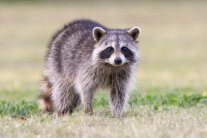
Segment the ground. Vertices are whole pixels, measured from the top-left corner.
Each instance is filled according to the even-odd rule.
[[[107,2],[53,3],[0,3],[0,93],[0,137],[110,137],[205,137],[207,133],[207,59],[207,41],[206,37],[207,31],[207,2],[203,1],[149,2],[119,2],[121,3]],[[84,115],[82,107],[76,110],[72,116],[68,115],[61,117],[57,117],[55,113],[51,115],[43,114],[38,108],[37,100],[39,92],[39,88],[43,70],[45,55],[49,41],[54,32],[64,24],[78,18],[88,18],[96,20],[105,25],[111,27],[125,27],[139,26],[142,30],[139,45],[141,55],[141,59],[137,71],[137,81],[130,93],[129,102],[122,118],[118,119],[112,117],[108,105],[108,93],[104,90],[98,90],[95,97],[94,104],[94,115],[90,116]]]

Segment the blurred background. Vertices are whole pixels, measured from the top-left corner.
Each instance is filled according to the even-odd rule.
[[[200,93],[207,92],[207,5],[207,1],[156,1],[152,0],[144,1],[119,1],[121,0],[107,1],[66,1],[32,0],[28,1],[6,0],[0,2],[0,100],[16,101],[23,100],[36,100],[39,93],[40,82],[43,70],[44,60],[49,42],[53,34],[65,24],[76,19],[83,18],[87,18],[95,20],[109,27],[122,28],[126,28],[134,26],[139,26],[142,30],[139,46],[141,55],[141,58],[137,72],[137,82],[135,85],[136,92],[143,93],[166,93],[170,92],[191,93]]]

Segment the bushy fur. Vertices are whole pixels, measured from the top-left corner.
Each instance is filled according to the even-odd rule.
[[[82,101],[85,113],[92,113],[92,103],[95,91],[99,87],[110,88],[110,102],[112,113],[116,116],[120,116],[127,100],[127,89],[134,72],[139,55],[138,51],[136,34],[133,31],[129,32],[130,29],[110,29],[96,22],[89,20],[77,20],[67,25],[54,36],[49,47],[49,51],[46,59],[44,77],[40,98],[42,105],[41,107],[43,111],[53,111],[55,108],[59,115],[72,112]],[[117,55],[121,57],[124,63],[121,65],[117,66],[112,62]],[[109,47],[114,47],[113,53],[107,53],[106,48]],[[122,53],[121,46],[127,46],[129,50]],[[99,27],[99,31],[93,29]]]

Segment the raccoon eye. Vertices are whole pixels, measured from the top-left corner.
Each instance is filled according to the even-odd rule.
[[[112,47],[109,47],[105,49],[100,53],[99,57],[100,55],[100,59],[105,59],[110,57],[114,50]]]
[[[126,47],[122,47],[121,51],[122,50],[123,51],[127,51],[130,50]]]
[[[110,52],[114,50],[113,49],[112,47],[108,47],[107,50],[108,51]]]
[[[124,55],[124,56],[130,60],[132,60],[134,55],[130,49],[126,47],[122,47],[121,50],[121,51]]]

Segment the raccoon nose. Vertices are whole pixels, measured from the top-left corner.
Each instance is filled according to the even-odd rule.
[[[120,57],[116,57],[114,60],[114,62],[116,65],[120,65],[122,63],[122,59]]]

